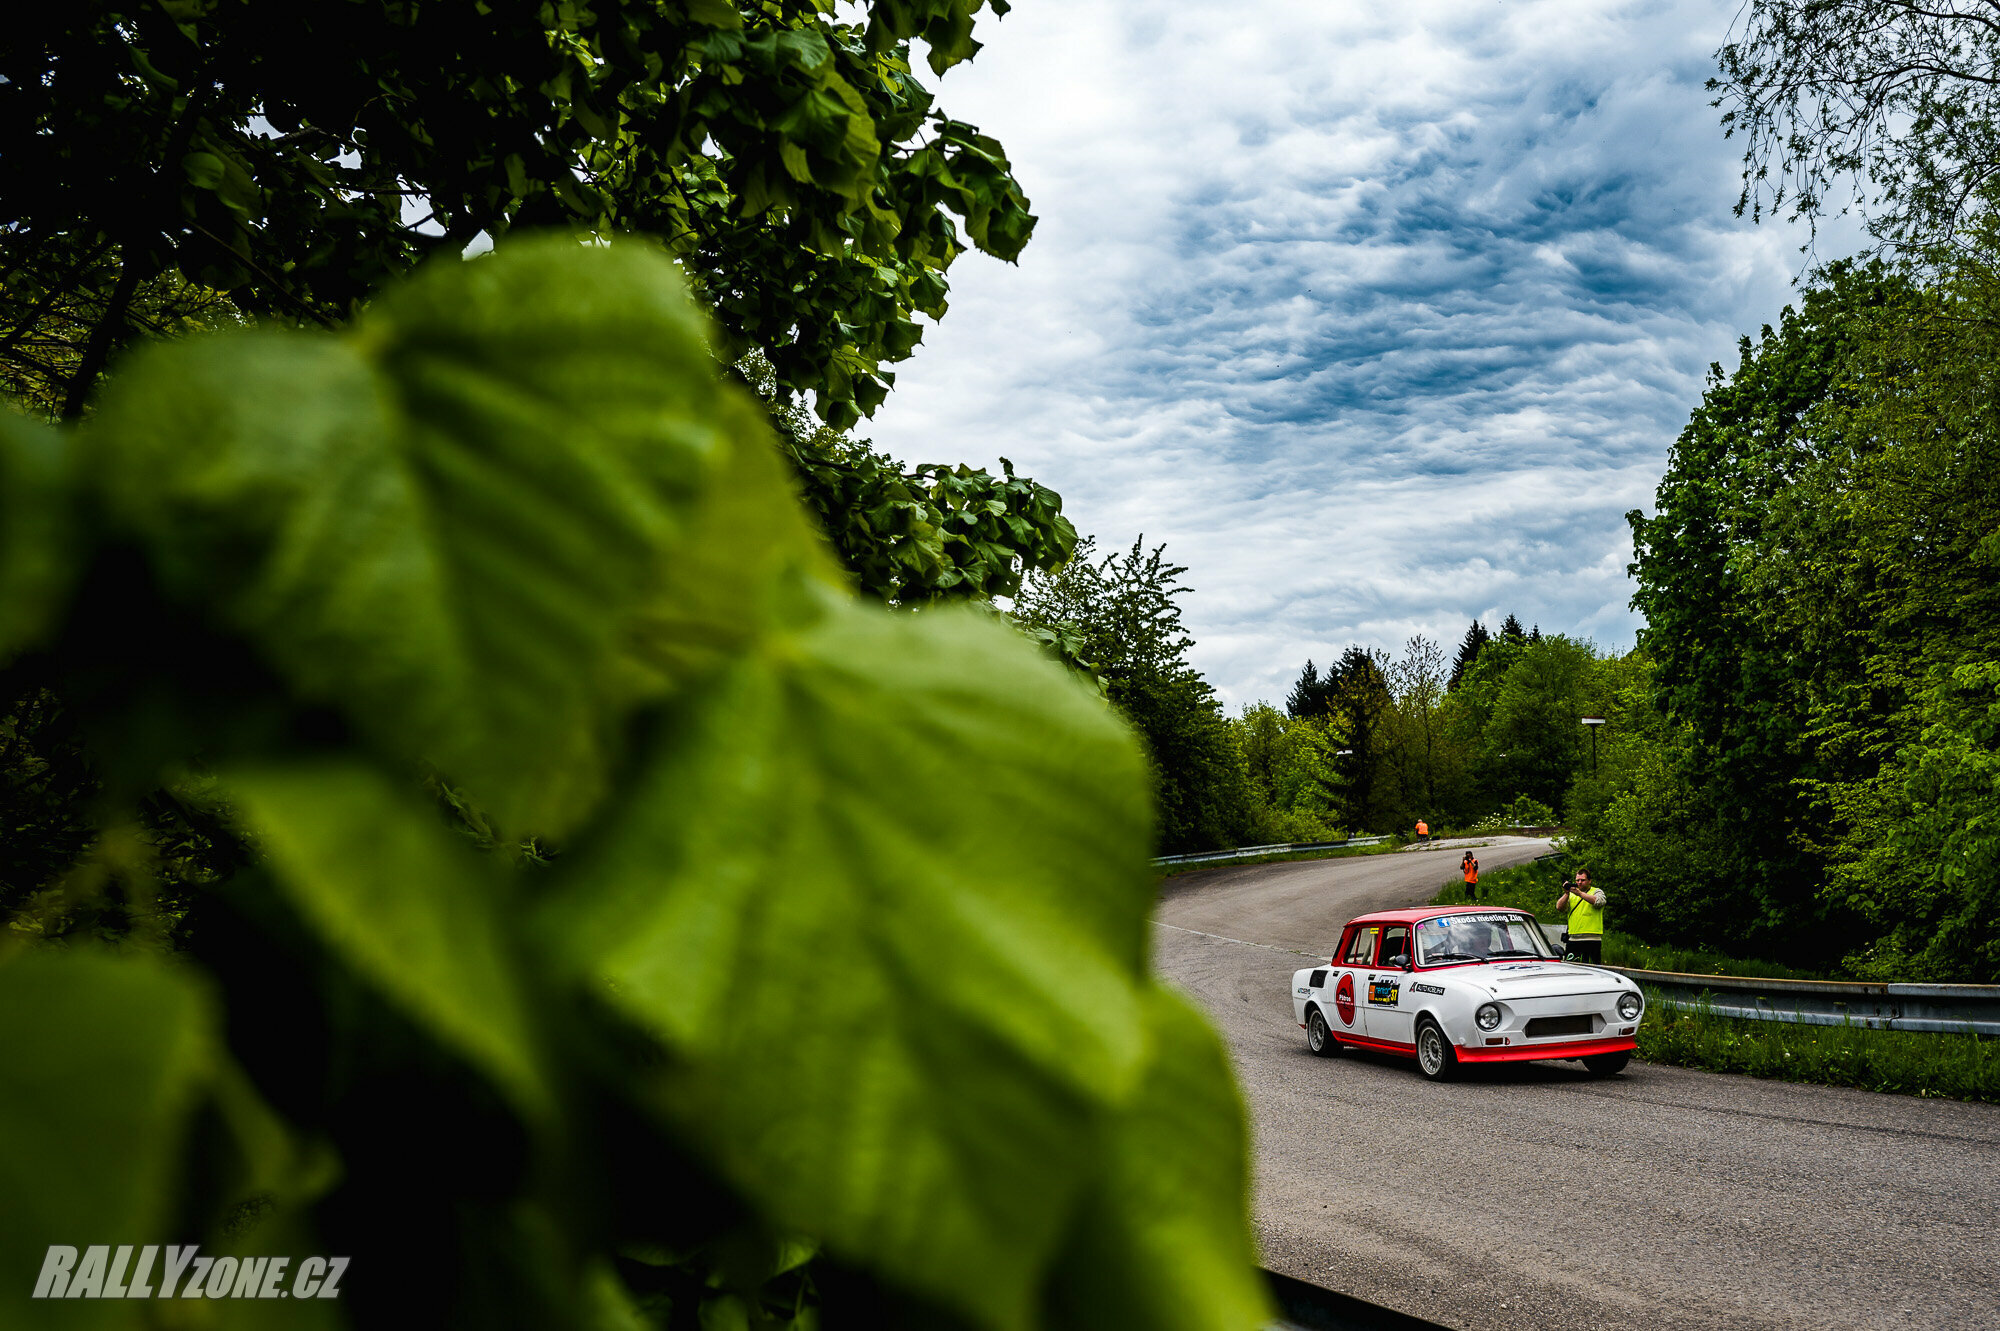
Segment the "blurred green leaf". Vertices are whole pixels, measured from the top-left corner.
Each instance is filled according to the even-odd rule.
[[[1152,1331],[1208,1331],[1212,1328],[1261,1328],[1276,1316],[1258,1271],[1249,1213],[1246,1117],[1225,1047],[1203,1018],[1179,995],[1157,986],[1147,995],[1146,1024],[1152,1046],[1146,1073],[1127,1111],[1109,1133],[1096,1180],[1063,1256],[1051,1296],[1051,1327],[1143,1326]]]
[[[664,1111],[778,1222],[824,1236],[829,1248],[998,1327],[1030,1326],[1037,1283],[1091,1162],[1098,1116],[1130,1095],[1143,1058],[1146,787],[1138,749],[1097,698],[1002,627],[967,611],[904,616],[840,605],[814,631],[774,642],[671,710],[647,769],[594,852],[577,856],[543,923],[603,985],[608,1000],[657,1035],[676,1055],[657,1092]]]
[[[498,860],[476,854],[413,795],[368,765],[330,762],[231,771],[227,784],[245,827],[255,836],[273,876],[327,944],[431,1033],[497,1082],[529,1123],[553,1122],[555,1097],[539,1059],[529,1001],[504,916],[513,901]]]
[[[657,595],[667,551],[727,444],[716,428],[719,397],[701,327],[669,262],[640,243],[591,248],[554,238],[509,246],[488,259],[440,264],[378,304],[353,338],[339,340],[270,333],[163,347],[139,358],[109,392],[89,437],[91,471],[115,520],[145,543],[170,593],[211,610],[252,641],[305,699],[339,703],[351,722],[389,750],[429,759],[470,791],[511,835],[567,831],[601,798],[618,715],[651,684],[626,653],[635,613]]]
[[[34,643],[47,631],[73,576],[72,528],[68,488],[62,472],[62,439],[55,431],[31,422],[5,408],[0,408],[0,664]]]
[[[117,1302],[39,1303],[28,1300],[48,1246],[160,1242],[165,1241],[188,1129],[218,1062],[209,1000],[192,977],[157,965],[86,951],[36,951],[15,956],[0,967],[0,1028],[7,1032],[5,1057],[0,1059],[0,1136],[9,1144],[0,1161],[0,1267],[9,1285],[9,1325],[85,1326],[128,1320]]]

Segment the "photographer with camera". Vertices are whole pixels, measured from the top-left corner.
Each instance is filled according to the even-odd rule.
[[[1555,904],[1555,909],[1567,911],[1568,939],[1565,954],[1566,959],[1594,965],[1602,965],[1602,938],[1604,931],[1605,894],[1592,886],[1587,869],[1579,869],[1568,882]]]

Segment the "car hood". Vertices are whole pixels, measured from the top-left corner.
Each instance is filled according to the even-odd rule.
[[[1525,998],[1609,990],[1623,988],[1619,977],[1598,969],[1557,961],[1509,961],[1477,968],[1477,977],[1504,997]]]

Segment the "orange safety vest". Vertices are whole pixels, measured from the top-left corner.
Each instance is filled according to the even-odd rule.
[[[1475,884],[1478,880],[1478,872],[1476,862],[1466,866],[1464,873],[1464,881],[1468,884]]]
[[[1415,828],[1417,835],[1422,836],[1428,835],[1429,830],[1426,823],[1420,820],[1416,824]]]

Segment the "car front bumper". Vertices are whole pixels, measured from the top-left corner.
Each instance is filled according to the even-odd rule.
[[[1503,1046],[1457,1046],[1456,1051],[1458,1059],[1466,1063],[1571,1059],[1636,1050],[1636,1041],[1633,1036],[1621,1035],[1570,1040],[1525,1042]]]

